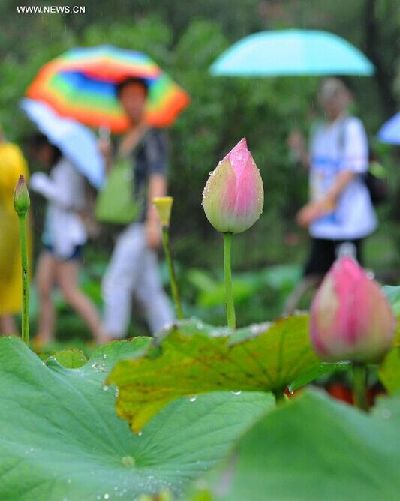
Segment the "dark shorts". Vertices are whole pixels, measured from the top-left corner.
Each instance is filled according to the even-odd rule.
[[[73,261],[77,260],[77,261],[81,260],[83,252],[84,246],[85,245],[76,245],[70,254],[62,258],[58,256],[56,256],[54,250],[53,246],[48,244],[44,244],[44,247],[46,251],[53,255],[59,260],[64,262]]]
[[[317,275],[322,276],[328,272],[337,257],[340,245],[347,243],[353,244],[355,248],[357,261],[362,265],[362,247],[363,239],[333,240],[312,238],[311,243],[311,248],[309,257],[304,269],[303,274],[305,276]]]

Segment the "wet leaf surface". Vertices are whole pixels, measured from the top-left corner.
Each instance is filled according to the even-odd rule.
[[[158,346],[149,348],[147,353],[119,362],[109,376],[108,383],[117,385],[119,392],[117,403],[118,414],[129,420],[134,431],[140,431],[149,420],[167,404],[178,397],[195,395],[215,391],[282,391],[287,385],[303,376],[314,374],[321,364],[312,350],[309,339],[307,315],[296,315],[273,323],[256,325],[232,332],[227,329],[218,329],[207,326],[195,320],[181,322],[170,329],[165,335]]]
[[[236,395],[224,392],[201,396],[194,403],[187,399],[177,401],[163,410],[139,437],[132,434],[126,422],[117,417],[115,411],[115,387],[104,387],[104,381],[111,367],[120,359],[141,352],[148,343],[148,339],[138,339],[133,342],[116,342],[97,350],[86,364],[79,368],[71,369],[64,367],[53,357],[46,365],[17,338],[0,338],[0,500],[87,501],[105,499],[137,500],[142,493],[157,493],[163,491],[180,492],[190,480],[207,470],[227,454],[237,436],[250,426],[272,403],[271,399],[260,393]]]
[[[398,468],[400,457],[400,399],[381,399],[371,414],[365,414],[352,407],[331,399],[324,392],[308,391],[283,405],[276,410],[269,412],[238,441],[236,453],[220,470],[216,480],[202,481],[201,489],[209,496],[209,501],[242,501],[317,500],[364,500],[373,501],[378,499],[397,500],[400,487]],[[197,499],[194,494],[190,499]]]

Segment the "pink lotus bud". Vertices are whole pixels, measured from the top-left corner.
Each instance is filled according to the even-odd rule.
[[[211,173],[203,192],[203,208],[208,219],[217,231],[223,232],[240,233],[251,227],[261,215],[263,207],[263,183],[258,169],[247,146],[246,140],[243,138],[226,156],[217,166],[215,170]]]
[[[14,207],[16,212],[19,217],[25,217],[28,211],[30,204],[30,199],[28,189],[25,180],[24,176],[20,175],[18,182],[15,189],[14,196]]]
[[[333,361],[348,360],[362,362],[370,362],[377,361],[391,348],[396,323],[394,315],[389,304],[378,285],[351,257],[345,256],[338,259],[325,277],[320,288],[316,294],[311,307],[311,340],[315,350],[322,360]]]

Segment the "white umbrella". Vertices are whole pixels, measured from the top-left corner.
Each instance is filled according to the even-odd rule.
[[[96,188],[101,188],[104,182],[105,174],[104,160],[97,146],[96,136],[90,129],[71,119],[63,118],[53,111],[47,104],[26,98],[21,101],[21,108],[42,133],[46,135],[51,143],[58,147],[62,152],[89,181]]]

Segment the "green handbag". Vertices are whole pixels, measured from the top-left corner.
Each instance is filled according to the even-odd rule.
[[[125,224],[133,222],[137,217],[139,209],[138,204],[133,198],[134,186],[134,167],[132,163],[132,159],[126,158],[119,158],[108,174],[104,188],[100,192],[97,198],[95,212],[96,217],[100,222],[120,224]]]

